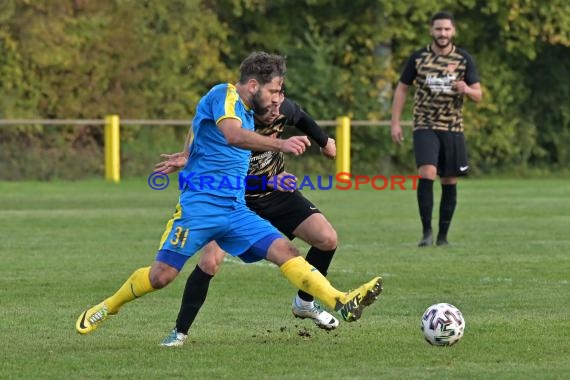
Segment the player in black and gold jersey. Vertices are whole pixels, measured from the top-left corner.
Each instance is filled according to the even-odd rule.
[[[392,138],[395,143],[401,144],[404,139],[400,119],[409,86],[415,84],[416,89],[414,99],[413,116],[414,120],[413,141],[416,162],[420,177],[417,193],[423,235],[418,247],[431,246],[433,240],[432,236],[433,182],[438,174],[440,178],[442,190],[439,218],[439,229],[436,241],[437,246],[448,245],[447,235],[456,205],[458,177],[466,175],[469,170],[463,126],[462,105],[465,96],[478,103],[481,99],[482,93],[476,68],[472,58],[466,51],[454,46],[455,25],[453,17],[449,12],[438,12],[431,18],[431,34],[433,41],[427,46],[413,53],[409,58],[404,69],[394,95],[392,111],[391,132]]]
[[[318,208],[297,190],[292,190],[295,186],[294,176],[285,171],[284,154],[277,152],[252,152],[250,160],[245,198],[248,207],[273,224],[276,228],[290,239],[298,237],[312,246],[305,259],[325,276],[337,247],[337,235],[335,230]],[[210,281],[219,269],[225,254],[214,241],[206,245],[198,264],[188,278],[175,327],[160,345],[167,346],[181,346],[185,343],[189,329],[206,298]],[[278,107],[272,108],[264,115],[255,115],[255,131],[263,135],[280,138],[286,126],[294,126],[314,140],[321,148],[321,152],[332,160],[336,155],[335,141],[327,136],[314,120],[295,103],[283,96],[283,101]],[[320,307],[308,293],[299,291],[292,304],[292,312],[296,317],[312,319],[318,327],[332,331],[340,323],[335,317]],[[170,173],[185,165],[187,154],[178,153],[173,155],[164,155],[165,161],[157,165],[155,170]]]

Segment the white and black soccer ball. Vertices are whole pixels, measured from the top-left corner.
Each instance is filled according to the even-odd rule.
[[[464,336],[465,321],[461,311],[456,307],[447,303],[439,303],[428,307],[422,316],[420,326],[426,341],[432,345],[441,346],[450,346],[458,342]]]

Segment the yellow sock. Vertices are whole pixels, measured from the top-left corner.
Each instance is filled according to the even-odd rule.
[[[308,263],[304,258],[299,256],[289,260],[281,265],[280,269],[284,276],[294,285],[299,289],[321,300],[326,305],[331,308],[335,308],[337,300],[341,299],[344,294],[333,287],[327,279],[317,270]]]
[[[108,309],[109,313],[113,314],[118,312],[120,308],[124,304],[142,296],[155,290],[151,285],[150,280],[150,267],[144,267],[146,268],[141,268],[135,271],[129,278],[119,289],[115,294],[104,301]]]

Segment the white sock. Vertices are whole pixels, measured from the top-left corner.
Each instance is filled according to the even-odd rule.
[[[313,305],[313,301],[306,301],[302,299],[297,295],[295,299],[295,302],[298,307],[303,308],[311,308]]]

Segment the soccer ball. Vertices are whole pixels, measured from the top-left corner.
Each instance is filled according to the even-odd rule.
[[[460,310],[451,304],[445,303],[438,303],[427,308],[421,319],[420,327],[424,335],[426,341],[432,345],[443,346],[450,346],[456,343],[463,337],[465,326],[465,321]]]

